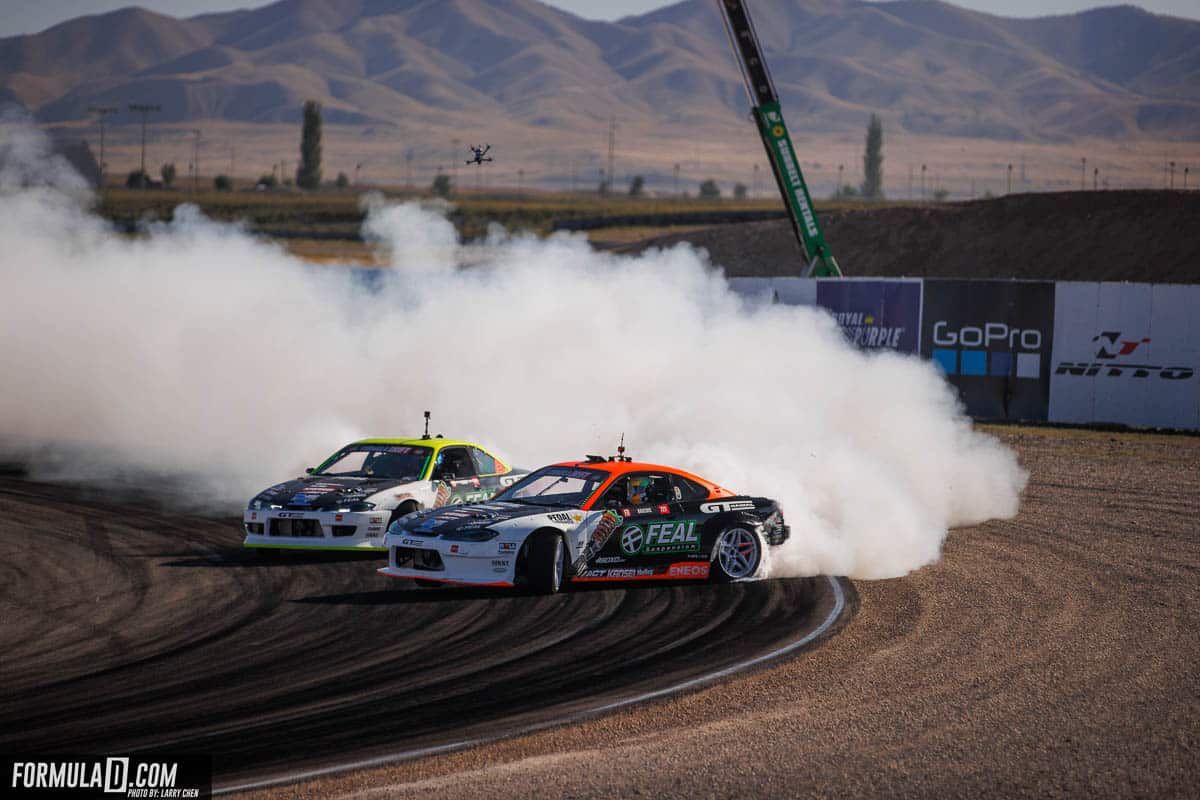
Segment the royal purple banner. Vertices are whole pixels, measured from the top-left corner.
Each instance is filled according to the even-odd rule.
[[[888,349],[908,353],[917,353],[919,349],[922,293],[921,282],[917,280],[862,280],[841,278],[817,281],[816,304],[831,312],[849,340],[861,349]]]

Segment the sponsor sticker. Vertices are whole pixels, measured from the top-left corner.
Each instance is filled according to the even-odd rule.
[[[710,566],[708,562],[681,562],[672,564],[668,569],[668,576],[674,578],[708,578]]]
[[[714,514],[734,511],[753,510],[755,507],[753,502],[748,500],[736,500],[732,501],[724,501],[704,503],[700,505],[700,512],[707,514]]]
[[[499,542],[498,549],[500,553],[510,552],[514,552],[517,550],[518,546],[516,542]]]
[[[620,544],[622,552],[629,556],[641,554],[655,554],[699,551],[701,544],[701,537],[694,520],[684,520],[676,522],[651,523],[644,526],[632,525],[622,529]]]

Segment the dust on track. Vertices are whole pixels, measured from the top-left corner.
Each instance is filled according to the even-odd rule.
[[[1006,428],[992,431],[1017,449],[1032,478],[1017,518],[952,531],[941,562],[902,579],[858,583],[859,612],[841,634],[800,659],[684,697],[622,712],[599,720],[450,755],[325,779],[264,796],[313,797],[681,797],[1193,797],[1200,767],[1200,476],[1200,437]]]
[[[264,564],[240,547],[240,519],[215,519],[158,507],[148,499],[0,477],[0,538],[7,556],[0,563],[0,653],[0,751],[120,754],[153,748],[174,753],[213,753],[217,787],[469,739],[498,736],[709,673],[799,639],[823,618],[822,582],[805,579],[724,585],[586,588],[550,598],[491,588],[422,590],[376,574],[378,554],[292,554]]]

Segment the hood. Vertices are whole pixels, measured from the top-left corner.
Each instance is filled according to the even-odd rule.
[[[275,485],[257,495],[254,499],[265,504],[282,506],[286,508],[320,510],[328,508],[344,507],[350,504],[363,501],[368,497],[385,489],[411,482],[388,479],[348,477],[307,476]]]
[[[403,531],[424,536],[438,536],[488,527],[493,524],[521,517],[558,512],[558,507],[506,502],[488,502],[423,510],[404,518],[400,524]]]

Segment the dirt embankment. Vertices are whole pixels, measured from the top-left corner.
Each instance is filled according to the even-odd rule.
[[[820,215],[827,241],[848,276],[966,277],[1200,283],[1200,192],[1158,191],[1096,191],[1014,195],[964,203],[836,210]],[[724,267],[729,276],[799,275],[802,257],[789,223],[784,220],[725,225],[649,239],[616,249],[624,253],[686,241],[708,250],[714,263]]]

